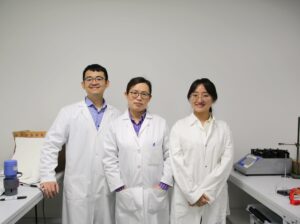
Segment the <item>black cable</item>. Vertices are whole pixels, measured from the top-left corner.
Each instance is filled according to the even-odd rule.
[[[22,182],[20,182],[20,185],[30,187],[38,188],[38,185],[34,184],[29,184]]]

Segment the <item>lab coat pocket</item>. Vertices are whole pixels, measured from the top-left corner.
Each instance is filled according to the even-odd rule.
[[[116,193],[116,205],[118,211],[126,213],[134,212],[141,208],[142,206],[142,189],[140,188],[128,188]]]
[[[148,189],[148,212],[154,214],[165,210],[168,209],[169,205],[168,194],[168,192],[161,189]]]

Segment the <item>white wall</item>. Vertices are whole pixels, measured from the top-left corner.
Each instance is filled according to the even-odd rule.
[[[151,111],[159,114],[166,118],[170,126],[178,119],[188,114],[190,110],[186,97],[190,83],[197,78],[208,77],[215,83],[219,94],[219,99],[215,108],[215,116],[228,122],[232,129],[235,141],[236,159],[249,152],[251,148],[277,147],[277,142],[296,142],[297,118],[300,114],[300,74],[300,0],[253,0],[201,1],[66,1],[0,0],[0,99],[1,105],[0,128],[0,160],[1,164],[12,155],[13,145],[12,131],[28,129],[35,130],[47,130],[61,107],[82,99],[85,95],[80,86],[81,73],[85,66],[92,63],[100,63],[108,68],[111,82],[111,86],[106,95],[108,101],[122,110],[127,106],[122,95],[129,79],[135,76],[145,76],[152,81],[154,88]]]

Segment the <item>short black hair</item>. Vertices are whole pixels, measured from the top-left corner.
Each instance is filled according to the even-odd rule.
[[[103,72],[105,77],[105,80],[108,80],[108,74],[106,68],[98,64],[93,64],[89,65],[84,69],[83,74],[83,82],[85,78],[85,73],[88,71],[92,71]]]
[[[133,78],[128,82],[126,90],[126,94],[128,94],[131,88],[136,85],[140,83],[145,83],[149,88],[149,92],[151,96],[152,91],[152,87],[151,82],[143,77],[136,77],[134,78]]]
[[[198,79],[193,82],[190,87],[187,95],[187,99],[189,100],[191,96],[192,93],[196,90],[198,86],[202,84],[205,88],[209,95],[212,97],[214,103],[218,98],[218,97],[217,93],[216,88],[213,82],[212,82],[207,78],[201,78],[203,79]],[[212,112],[212,108],[210,108],[210,112]]]

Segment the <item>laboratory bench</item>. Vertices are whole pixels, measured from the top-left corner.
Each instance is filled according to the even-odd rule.
[[[277,176],[246,176],[236,171],[232,171],[229,180],[229,188],[231,183],[236,187],[245,192],[258,202],[262,204],[282,218],[284,224],[300,224],[300,205],[291,205],[290,202],[289,197],[280,195],[276,192],[279,189],[288,189],[293,188],[300,187],[300,180],[289,177]],[[248,218],[248,222],[244,219],[247,217],[247,213],[243,207],[240,213],[239,209],[233,208],[229,220],[233,223],[233,219],[240,220],[238,224],[245,223],[250,223]],[[239,213],[237,218],[233,217]],[[232,198],[229,199],[232,200]]]

